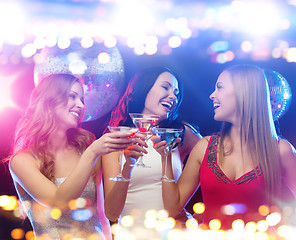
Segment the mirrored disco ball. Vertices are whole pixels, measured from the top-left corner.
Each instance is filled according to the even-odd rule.
[[[290,105],[292,96],[291,90],[289,85],[287,81],[282,75],[275,71],[267,69],[263,69],[266,76],[268,82],[270,93],[270,98],[273,117],[274,120],[278,120],[288,109]]]
[[[82,47],[79,39],[72,39],[69,47],[65,49],[61,49],[57,46],[43,49],[40,54],[42,61],[35,64],[34,73],[34,80],[36,85],[42,79],[47,76],[54,73],[70,73],[82,79],[85,95],[85,113],[83,121],[91,121],[99,118],[111,111],[116,104],[122,92],[124,84],[124,70],[123,61],[117,47],[110,48],[106,48],[103,43],[94,43],[92,47],[86,48]]]

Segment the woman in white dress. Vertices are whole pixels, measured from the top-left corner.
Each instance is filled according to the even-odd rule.
[[[77,127],[84,115],[84,97],[83,88],[78,78],[68,74],[52,74],[41,81],[33,91],[30,103],[26,112],[19,122],[16,131],[12,154],[8,159],[11,173],[18,195],[24,206],[26,214],[31,222],[36,238],[41,239],[89,239],[112,239],[110,225],[104,214],[103,207],[103,196],[101,180],[101,155],[116,151],[123,150],[131,144],[134,140],[126,137],[131,133],[107,133],[96,141],[92,133]],[[84,199],[85,205],[72,204],[76,198]]]
[[[105,213],[108,219],[114,222],[119,218],[119,226],[123,216],[128,215],[132,216],[134,221],[134,227],[129,229],[134,229],[138,226],[143,229],[145,225],[145,215],[146,211],[152,209],[158,211],[164,209],[162,195],[162,169],[161,156],[154,150],[152,141],[148,137],[136,138],[136,143],[124,151],[122,167],[122,172],[124,177],[130,179],[130,181],[111,181],[109,178],[116,176],[119,170],[118,164],[120,152],[116,152],[103,156],[102,165],[103,165],[105,200]],[[136,74],[129,84],[117,107],[112,111],[111,117],[110,126],[134,126],[129,114],[130,113],[155,114],[160,116],[158,123],[158,127],[169,128],[176,128],[183,129],[182,141],[173,150],[174,171],[175,179],[178,179],[182,171],[184,162],[191,150],[201,137],[197,129],[191,125],[180,120],[178,116],[178,110],[182,100],[183,93],[182,84],[178,78],[170,69],[163,67],[153,67],[145,70]],[[151,168],[131,167],[132,163],[141,156],[143,156],[143,160],[145,164]],[[184,222],[190,215],[183,209],[176,217],[176,219]],[[149,239],[149,236],[142,232],[136,239]]]

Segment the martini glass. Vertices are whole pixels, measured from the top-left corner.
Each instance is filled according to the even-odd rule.
[[[155,125],[158,120],[160,116],[151,114],[129,113],[131,114],[129,114],[132,119],[134,124],[138,130],[140,132],[146,135],[146,137],[151,127]],[[143,161],[143,157],[141,156],[138,160],[133,166],[139,167],[150,168],[150,166],[145,165]]]
[[[127,137],[133,137],[136,132],[138,131],[136,128],[132,128],[123,126],[118,126],[112,127],[114,126],[108,126],[109,131],[112,132],[120,131],[123,132],[131,132],[131,135]],[[119,159],[119,172],[117,176],[116,177],[108,178],[112,181],[130,181],[130,179],[125,178],[122,174],[122,161],[123,151],[121,151]]]
[[[175,182],[175,180],[168,178],[166,174],[167,163],[167,159],[169,151],[171,151],[173,144],[176,138],[180,137],[181,134],[183,130],[179,129],[167,128],[153,128],[153,132],[157,135],[161,137],[160,141],[166,140],[167,146],[164,150],[165,156],[165,165],[164,174],[161,179],[161,181],[166,182]]]

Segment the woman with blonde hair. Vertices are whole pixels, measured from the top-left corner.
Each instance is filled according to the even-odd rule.
[[[103,197],[101,179],[101,155],[116,151],[125,150],[134,140],[128,137],[130,133],[107,133],[96,141],[93,134],[77,126],[83,118],[84,110],[84,97],[83,88],[78,78],[68,74],[52,74],[41,81],[34,90],[26,113],[19,121],[16,131],[12,154],[9,158],[9,165],[12,177],[19,197],[24,206],[27,215],[33,228],[36,238],[53,239],[68,239],[86,238],[91,236],[95,239],[111,239],[110,225],[103,212]],[[74,204],[76,199],[80,199],[80,204]]]
[[[235,65],[222,72],[217,80],[215,90],[210,96],[214,109],[214,120],[223,122],[222,132],[205,137],[198,142],[190,154],[188,161],[177,183],[163,183],[164,204],[172,216],[179,212],[200,185],[205,206],[204,219],[206,223],[215,218],[220,220],[224,229],[230,228],[233,221],[239,218],[246,222],[259,220],[263,217],[258,213],[258,208],[262,205],[280,205],[284,201],[294,200],[296,193],[296,177],[294,173],[296,166],[296,156],[295,149],[287,140],[281,139],[277,136],[271,112],[268,85],[263,70],[253,65]],[[156,143],[156,149],[162,154],[165,142]],[[169,163],[167,171],[168,177],[173,177],[171,168]],[[232,211],[226,211],[230,207]]]

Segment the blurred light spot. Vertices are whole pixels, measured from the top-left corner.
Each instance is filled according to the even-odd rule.
[[[216,231],[220,229],[221,225],[221,221],[218,219],[214,219],[209,222],[209,227],[211,230],[215,230]]]
[[[239,213],[244,213],[248,210],[247,209],[246,205],[238,203],[231,203],[233,204],[224,205],[221,210],[224,214],[229,215],[231,215]]]
[[[18,206],[18,202],[16,197],[15,196],[11,196],[3,195],[2,197],[1,195],[0,205],[3,209],[7,211],[11,211],[15,210]]]
[[[284,216],[289,217],[287,216],[291,216],[293,213],[293,208],[290,206],[287,206],[283,207],[282,211]]]
[[[72,210],[76,210],[77,209],[76,200],[74,199],[70,201],[69,200],[68,207]]]
[[[115,47],[117,42],[115,37],[109,37],[104,40],[104,45],[108,48],[110,48]]]
[[[43,63],[45,59],[44,60],[44,55],[39,53],[36,53],[33,57],[34,63],[39,64]]]
[[[184,236],[183,232],[179,229],[173,229],[169,231],[167,235],[168,240],[176,240],[185,239]]]
[[[277,58],[276,59],[281,57],[282,53],[281,49],[279,48],[275,48],[273,49],[271,54],[273,58]]]
[[[164,220],[164,225],[165,229],[173,229],[176,223],[175,219],[171,217],[169,217]]]
[[[85,198],[79,197],[81,198],[77,198],[76,201],[76,206],[79,208],[84,208],[86,206],[86,202],[87,203]]]
[[[134,224],[134,220],[132,216],[128,215],[124,216],[123,216],[121,220],[121,222],[122,226],[127,227],[129,227],[133,225]]]
[[[166,226],[164,222],[165,221],[160,220],[156,221],[156,223],[155,230],[159,232],[161,232],[165,230],[167,230]]]
[[[49,36],[48,35],[45,39],[46,45],[48,47],[52,47],[56,45],[57,43],[57,37],[52,35]]]
[[[61,210],[57,208],[53,208],[51,211],[51,217],[54,219],[59,219],[60,218],[62,214]]]
[[[157,51],[157,46],[155,45],[148,45],[145,47],[145,51],[147,55],[152,55],[156,53]]]
[[[153,209],[149,210],[147,210],[145,214],[145,218],[150,218],[157,219],[157,211]]]
[[[171,48],[176,48],[180,46],[182,42],[181,38],[177,36],[173,36],[169,38],[168,43]]]
[[[274,226],[278,224],[281,220],[281,214],[277,212],[273,212],[275,213],[272,213],[266,217],[266,221],[269,225],[270,226]]]
[[[238,220],[234,220],[232,223],[232,229],[235,231],[243,231],[245,226],[244,221],[240,219],[236,219]]]
[[[92,47],[94,42],[92,38],[90,37],[85,37],[81,39],[81,46],[84,48],[88,48]]]
[[[36,49],[40,49],[44,48],[46,43],[44,38],[42,37],[39,37],[35,38],[33,43],[36,48]]]
[[[163,220],[167,218],[168,218],[169,214],[168,216],[168,211],[167,211],[163,209],[164,210],[159,210],[157,214],[158,218],[158,219]]]
[[[223,52],[229,49],[229,42],[227,41],[217,41],[213,43],[210,46],[210,48],[212,52],[219,52],[223,51]]]
[[[157,219],[155,218],[147,218],[144,220],[144,224],[146,228],[151,229],[155,227],[156,225]]]
[[[247,52],[251,52],[251,51],[253,48],[253,44],[249,41],[246,40],[241,43],[241,47],[242,51]]]
[[[110,55],[108,53],[104,52],[102,54],[101,52],[98,56],[98,62],[101,64],[105,64],[109,62],[110,60]]]
[[[268,206],[264,205],[261,205],[258,209],[259,214],[263,216],[267,216],[268,215],[270,211]]]
[[[289,62],[296,62],[296,48],[294,47],[290,48],[288,48],[285,52],[284,56],[288,63]]]
[[[11,233],[11,237],[14,239],[21,239],[23,238],[25,234],[23,229],[17,228],[16,228],[12,230]]]
[[[202,214],[205,210],[205,204],[201,202],[197,202],[199,203],[195,203],[193,206],[193,211],[197,214]]]
[[[58,40],[57,44],[60,49],[65,49],[69,47],[71,43],[70,39],[66,37],[60,37]]]
[[[279,226],[277,230],[278,234],[282,237],[288,239],[293,239],[289,237],[294,236],[295,238],[295,232],[294,227],[285,225],[281,225],[283,226]]]
[[[263,232],[267,231],[269,226],[268,227],[268,223],[264,220],[260,220],[262,221],[257,222],[257,227],[258,231]]]
[[[114,236],[115,235],[118,225],[119,224],[115,223],[111,225],[111,232]]]
[[[279,28],[282,30],[287,30],[291,27],[291,23],[289,19],[282,19],[280,22]]]
[[[270,239],[267,233],[263,232],[256,232],[255,235],[255,239],[258,240],[270,240]]]
[[[198,221],[196,219],[192,218],[193,219],[188,219],[185,224],[186,228],[190,230],[194,230],[198,228]]]
[[[89,209],[78,209],[74,211],[73,210],[72,216],[74,220],[79,221],[86,221],[90,219],[93,215],[91,210]]]
[[[84,61],[80,60],[76,60],[74,61],[70,61],[69,65],[69,69],[72,73],[73,74],[82,74],[86,71],[87,67],[86,63]]]
[[[27,231],[25,235],[25,239],[28,240],[35,240],[35,236],[33,231]]]
[[[141,45],[134,48],[134,53],[139,56],[139,55],[143,55],[145,52],[145,47]]]
[[[167,55],[171,54],[172,50],[172,48],[167,45],[163,46],[161,49],[161,53],[165,55]]]
[[[23,215],[19,208],[13,210],[13,215],[18,218],[22,218],[23,216]]]
[[[251,233],[255,233],[257,229],[257,227],[256,223],[251,221],[252,222],[248,222],[245,227],[246,231]]]
[[[33,56],[36,52],[37,50],[35,46],[33,46],[35,45],[30,43],[28,44],[27,44],[22,48],[21,53],[23,57],[27,58]]]

